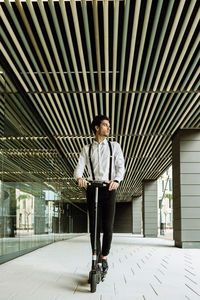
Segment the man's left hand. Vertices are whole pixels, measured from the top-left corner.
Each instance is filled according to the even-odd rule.
[[[118,182],[110,181],[103,181],[108,184],[109,184],[109,191],[113,190],[117,190],[119,186],[119,183]]]

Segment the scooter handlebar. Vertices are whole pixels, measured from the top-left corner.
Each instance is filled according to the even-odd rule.
[[[108,187],[109,185],[110,184],[100,181],[88,181],[88,186],[95,187]]]

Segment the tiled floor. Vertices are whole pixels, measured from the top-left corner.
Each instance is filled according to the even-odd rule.
[[[74,238],[70,240],[58,242],[39,249],[33,252],[1,265],[0,266],[0,299],[3,300],[34,300],[38,299],[45,300],[65,300],[74,300],[78,299],[93,300],[125,300],[144,299],[148,300],[155,299],[167,300],[200,299],[200,249],[183,249],[175,248],[172,240],[157,238],[144,238],[138,235],[124,234],[118,234],[113,237],[112,249],[109,258],[109,272],[105,281],[100,283],[97,287],[97,292],[91,295],[89,284],[87,283],[91,262],[91,253],[88,235]]]

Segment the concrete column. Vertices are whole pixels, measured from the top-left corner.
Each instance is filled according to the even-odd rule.
[[[142,197],[137,197],[132,200],[132,207],[133,223],[133,233],[136,234],[141,234],[142,222]]]
[[[174,137],[172,143],[173,181],[173,190],[174,226],[174,234],[175,246],[183,248],[200,248],[200,130],[196,129],[192,130],[180,130]]]
[[[158,220],[158,211],[157,190],[157,181],[153,181],[149,180],[143,182],[143,233],[144,237],[157,237],[158,233],[158,229],[157,222],[158,224],[157,218]]]

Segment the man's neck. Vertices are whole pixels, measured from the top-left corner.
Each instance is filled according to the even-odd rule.
[[[100,143],[107,138],[105,136],[101,136],[97,135],[95,137],[95,141],[99,143]]]

